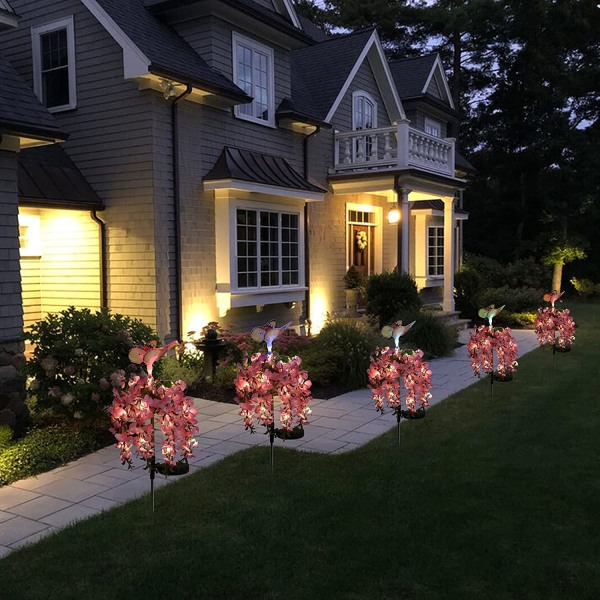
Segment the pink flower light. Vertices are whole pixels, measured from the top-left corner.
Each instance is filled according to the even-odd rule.
[[[518,355],[517,351],[518,345],[509,328],[493,327],[486,325],[480,325],[471,333],[468,345],[468,352],[471,359],[471,365],[476,376],[481,376],[482,371],[489,374],[493,374],[494,368],[494,350],[498,359],[496,369],[499,376],[505,377],[515,372],[518,366],[517,359]]]
[[[423,361],[423,353],[420,349],[410,354],[397,349],[386,347],[382,349],[377,348],[370,364],[367,374],[376,410],[383,413],[385,400],[395,413],[401,409],[401,382],[406,389],[406,409],[410,412],[427,407],[431,398],[431,371],[427,362]]]
[[[246,357],[241,365],[238,365],[238,374],[234,383],[238,404],[240,408],[239,414],[243,417],[245,428],[253,433],[255,429],[255,420],[260,425],[268,427],[275,423],[274,399],[278,396],[280,404],[279,422],[284,430],[291,431],[295,425],[305,425],[312,410],[307,405],[313,400],[310,392],[311,384],[307,372],[300,368],[301,359],[295,355],[287,362],[276,359],[272,354],[256,353],[250,358]]]

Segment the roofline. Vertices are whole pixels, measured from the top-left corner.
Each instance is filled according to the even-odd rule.
[[[326,128],[328,129],[332,128],[332,124],[310,115],[292,109],[278,110],[275,115],[276,119],[283,119],[288,118],[310,125],[322,128]]]
[[[251,102],[253,98],[243,93],[240,88],[240,94],[233,91],[227,90],[218,86],[204,82],[183,74],[154,63],[151,63],[148,68],[149,72],[155,75],[163,77],[168,79],[172,79],[182,83],[188,83],[195,87],[214,94],[225,97],[244,103]]]
[[[422,93],[425,94],[428,87],[434,75],[436,68],[441,72],[443,85],[444,85],[444,91],[445,91],[450,104],[451,108],[455,110],[454,102],[451,94],[446,75],[442,65],[440,55],[436,53],[436,57],[433,65],[431,69],[428,77],[423,88]]]
[[[101,202],[95,203],[84,203],[62,199],[58,199],[44,198],[42,199],[27,197],[18,196],[19,205],[26,206],[32,206],[46,208],[59,208],[77,210],[103,210],[107,207]]]
[[[151,61],[105,10],[96,0],[80,0],[123,50],[124,78],[129,79],[153,73],[159,75],[168,73],[183,83],[194,83],[203,90],[227,97],[248,102],[252,100],[240,90],[240,95],[216,85],[197,80],[193,78],[172,72],[159,65],[154,65]]]
[[[393,101],[401,118],[405,120],[406,116],[394,81],[378,35],[376,29],[373,29],[372,33],[347,77],[334,102],[325,117],[325,121],[330,122],[349,88],[351,83],[368,54],[374,44],[386,75],[387,80],[391,93]],[[320,43],[328,43],[328,41]]]
[[[0,134],[5,133],[9,135],[18,136],[29,137],[43,141],[50,141],[54,142],[67,140],[70,135],[57,128],[49,128],[32,125],[22,122],[0,120]]]
[[[285,25],[281,23],[275,23],[267,17],[261,13],[257,13],[251,8],[237,0],[220,0],[257,20],[258,20],[295,37],[300,40],[309,44],[313,44],[316,42],[302,30],[291,25]],[[148,8],[151,13],[162,13],[172,9],[179,8],[186,5],[194,4],[204,0],[165,0]]]
[[[451,114],[458,119],[463,120],[464,116],[457,110],[445,104],[439,99],[432,95],[427,93],[422,95],[405,97],[401,98],[403,103],[406,103],[416,101],[420,101],[425,102],[434,106],[447,113]]]
[[[250,180],[235,178],[226,178],[222,179],[203,179],[204,191],[213,191],[223,189],[232,189],[237,191],[252,192],[268,195],[279,196],[298,199],[302,199],[308,201],[323,201],[327,190],[321,189],[321,191],[313,190],[308,190],[300,188],[285,187],[268,184],[254,182]]]

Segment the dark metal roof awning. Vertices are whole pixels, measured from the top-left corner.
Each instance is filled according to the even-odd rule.
[[[19,202],[24,205],[49,206],[88,210],[104,208],[103,204],[82,174],[60,145],[55,144],[36,148],[26,149],[20,152],[18,156],[18,184]]]
[[[442,200],[438,199],[433,199],[431,200],[421,200],[410,202],[410,206],[412,210],[426,209],[444,212],[444,204]],[[469,213],[460,208],[455,205],[453,211],[455,215],[462,215],[467,216]]]
[[[254,190],[250,187],[246,186],[247,191],[269,191],[259,186],[267,186],[273,194],[288,195],[293,191],[295,196],[311,199],[320,199],[327,191],[309,182],[292,167],[284,158],[230,147],[225,147],[212,168],[204,178],[206,189],[213,189],[226,187],[243,189],[240,183],[253,184],[259,187]]]

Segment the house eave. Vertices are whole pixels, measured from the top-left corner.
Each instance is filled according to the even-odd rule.
[[[255,182],[236,179],[223,179],[217,180],[204,181],[204,187],[205,191],[225,190],[233,190],[239,192],[253,193],[286,198],[303,200],[307,202],[320,202],[324,200],[325,194],[325,190],[321,193],[312,191],[274,186]]]

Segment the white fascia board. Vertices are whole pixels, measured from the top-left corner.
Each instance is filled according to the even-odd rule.
[[[398,111],[400,119],[407,119],[390,69],[379,36],[377,35],[374,42],[373,50],[376,54],[379,63],[384,72],[384,81],[377,81],[378,86],[384,99],[391,96],[392,109]],[[377,77],[376,70],[372,68]],[[369,55],[373,57],[373,52]],[[393,120],[397,117],[394,116]],[[388,107],[388,113],[390,112]]]
[[[293,24],[296,28],[301,29],[301,25],[298,17],[291,1],[289,0],[283,0],[283,4]]]
[[[436,71],[439,73],[442,84],[443,85],[447,100],[451,108],[454,109],[455,107],[450,90],[445,72],[439,55],[437,55],[433,66],[422,90],[422,94],[425,94],[430,84],[432,79],[435,75]]]
[[[204,182],[204,190],[207,191],[229,189],[237,191],[258,193],[260,194],[304,200],[308,202],[315,201],[324,201],[325,192],[321,193],[280,187],[234,179],[225,179],[223,180],[216,180]]]
[[[13,28],[16,28],[18,25],[18,19],[17,15],[13,12],[3,9],[0,4],[0,29],[2,29],[2,26]]]
[[[81,0],[82,4],[94,15],[99,22],[123,50],[123,55],[124,77],[128,79],[149,74],[149,67],[151,62],[140,49],[115,22],[105,10],[94,0]]]
[[[373,32],[363,49],[328,113],[325,119],[326,122],[330,122],[333,116],[337,110],[354,78],[375,44],[376,55],[381,63],[381,66],[385,73],[385,77],[386,81],[382,82],[377,81],[378,86],[384,85],[389,87],[391,96],[401,118],[405,118],[405,114],[403,110],[397,90],[393,82],[393,79],[382,47],[377,32]]]

